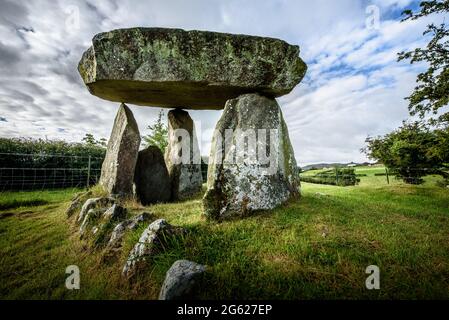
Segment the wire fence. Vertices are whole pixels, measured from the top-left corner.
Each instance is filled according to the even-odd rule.
[[[101,173],[101,167],[104,157],[85,155],[72,155],[37,153],[30,154],[26,153],[0,153],[0,192],[9,191],[20,191],[69,188],[80,188],[95,185],[99,180]],[[300,174],[301,181],[310,183],[346,186],[364,184],[393,184],[406,182],[420,184],[425,176],[430,176],[435,169],[417,168],[408,168],[405,172],[403,167],[400,175],[397,174],[399,169],[390,169],[377,165],[372,167],[338,168],[327,168],[305,171]],[[207,178],[207,165],[203,164],[202,169],[203,178]],[[448,183],[446,178],[441,184]],[[449,175],[446,169],[444,174]]]
[[[300,174],[300,180],[307,183],[347,186],[365,184],[388,185],[393,184],[393,185],[406,183],[407,184],[421,184],[425,182],[434,182],[438,185],[445,186],[449,184],[448,180],[449,174],[448,170],[444,168],[388,168],[382,165],[376,165],[372,166],[365,166],[346,168],[346,167],[314,169],[305,171]]]
[[[55,154],[35,154],[13,153],[0,153],[0,192],[7,191],[20,191],[44,189],[71,188],[85,187],[96,184],[100,176],[103,158],[90,156],[78,156]]]

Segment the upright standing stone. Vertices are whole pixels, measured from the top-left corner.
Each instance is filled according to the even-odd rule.
[[[227,102],[222,116],[217,125],[212,142],[208,172],[207,191],[203,200],[206,215],[215,219],[222,219],[234,216],[243,216],[248,215],[255,211],[272,209],[300,195],[300,187],[299,174],[295,158],[281,110],[276,100],[256,94],[246,94]]]
[[[160,202],[168,202],[171,198],[171,185],[169,176],[162,152],[157,146],[150,146],[143,150],[139,151],[136,167],[134,179],[137,195],[143,205],[147,205]]]
[[[179,109],[169,110],[168,117],[168,145],[166,150],[165,159],[170,178],[172,191],[172,200],[183,200],[202,190],[201,159],[193,121],[186,111]]]
[[[131,110],[125,104],[121,104],[115,119],[110,139],[109,140],[105,159],[103,163],[101,172],[100,183],[110,194],[125,195],[132,194],[133,186],[133,181],[138,152],[141,139],[137,124]]]

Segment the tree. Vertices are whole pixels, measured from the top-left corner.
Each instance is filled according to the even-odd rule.
[[[151,131],[149,134],[143,137],[144,142],[146,147],[151,146],[157,146],[162,152],[164,155],[168,142],[168,129],[162,120],[164,113],[161,109],[157,119],[153,125],[148,125],[147,129]]]
[[[99,139],[101,140],[96,140],[93,134],[88,133],[87,132],[83,138],[82,137],[82,142],[89,146],[93,146],[106,147],[107,145],[107,140],[104,138]]]
[[[370,159],[381,161],[392,171],[406,183],[415,184],[419,184],[423,182],[422,176],[433,174],[438,174],[448,179],[449,148],[447,144],[449,141],[449,131],[447,128],[438,130],[432,130],[424,124],[417,122],[413,123],[404,123],[402,127],[382,137],[368,137],[366,141],[368,145],[361,151],[365,152]]]
[[[432,24],[428,25],[423,35],[431,35],[431,39],[425,48],[417,48],[413,51],[403,52],[399,53],[398,61],[405,60],[410,60],[411,64],[418,62],[427,62],[429,65],[428,69],[417,76],[417,85],[411,95],[406,98],[409,102],[409,108],[411,115],[418,115],[423,119],[426,115],[430,113],[434,115],[445,106],[449,104],[449,28],[444,22],[438,25]],[[433,14],[449,12],[449,0],[432,0],[420,2],[420,11],[405,10],[402,14],[406,17],[401,21],[416,20]],[[449,113],[447,112],[436,119],[431,119],[431,123],[438,124],[449,122]]]

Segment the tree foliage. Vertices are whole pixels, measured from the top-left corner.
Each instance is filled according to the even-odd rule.
[[[0,168],[83,168],[87,167],[88,156],[91,156],[91,163],[92,167],[100,167],[106,152],[105,148],[97,145],[93,145],[86,143],[73,143],[57,140],[32,139],[20,138],[0,138]]]
[[[418,62],[427,62],[429,66],[427,70],[419,74],[417,78],[417,85],[411,95],[405,99],[409,99],[409,108],[411,115],[419,115],[422,119],[429,113],[434,115],[449,103],[449,27],[444,22],[438,25],[434,24],[429,24],[422,35],[430,35],[431,39],[425,48],[417,48],[412,51],[404,52],[399,53],[398,61],[405,60],[409,60],[411,64]],[[419,19],[433,14],[449,12],[449,0],[433,0],[420,2],[420,10],[416,12],[410,10],[406,10],[402,13],[406,16],[403,21]],[[440,123],[449,121],[449,113],[446,112],[437,119],[432,119],[431,123]]]
[[[432,130],[424,124],[417,122],[412,123],[404,123],[402,127],[382,137],[368,137],[366,141],[368,145],[361,151],[365,152],[370,159],[381,161],[387,167],[407,183],[414,184],[419,184],[423,182],[422,177],[429,174],[439,174],[446,178],[448,177],[447,171],[449,160],[449,132],[448,128],[435,130]]]
[[[158,115],[158,117],[154,124],[148,126],[147,129],[151,131],[149,134],[143,137],[144,142],[146,147],[151,146],[157,146],[162,152],[164,155],[168,142],[168,130],[167,126],[163,121],[164,112],[161,110]]]
[[[88,133],[87,132],[83,138],[82,137],[82,142],[89,146],[107,147],[107,140],[104,138],[99,139],[101,140],[96,140],[93,134]]]

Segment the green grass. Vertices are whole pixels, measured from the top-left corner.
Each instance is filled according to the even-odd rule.
[[[187,228],[189,233],[185,238],[174,241],[168,250],[156,256],[148,265],[147,270],[131,283],[121,279],[120,272],[127,255],[145,226],[127,235],[122,255],[110,263],[101,262],[101,254],[86,247],[66,219],[64,211],[73,192],[59,191],[32,193],[31,199],[42,199],[50,203],[38,206],[15,208],[1,211],[0,228],[0,297],[5,299],[28,298],[53,299],[156,299],[168,267],[178,259],[189,259],[208,266],[208,272],[201,285],[200,298],[205,299],[341,299],[416,299],[449,299],[449,190],[435,186],[436,178],[430,177],[423,186],[411,186],[396,182],[389,185],[376,182],[375,177],[368,172],[359,186],[343,187],[303,184],[301,200],[270,212],[244,219],[219,223],[209,222],[203,217],[200,197],[181,203],[155,205],[144,208],[173,224]],[[81,272],[81,290],[71,292],[64,287],[66,265],[79,265]],[[370,291],[365,288],[366,266],[379,265],[381,273],[381,290]],[[0,206],[15,199],[28,199],[26,192],[0,196]]]

